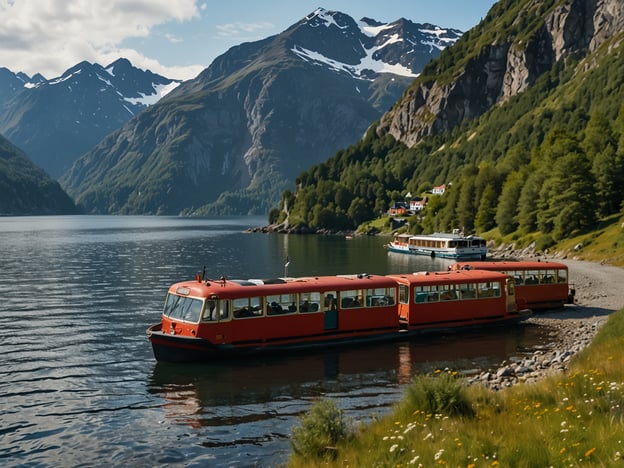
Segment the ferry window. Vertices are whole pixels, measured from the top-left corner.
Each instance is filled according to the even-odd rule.
[[[402,304],[407,304],[409,303],[408,292],[409,290],[407,286],[403,285],[399,285],[399,302]]]
[[[465,299],[472,299],[476,298],[476,285],[471,283],[467,283],[469,284],[464,284],[460,285],[460,295],[462,300]]]
[[[438,285],[432,285],[430,286],[416,286],[414,291],[414,295],[415,303],[433,302],[437,302],[439,299]]]
[[[540,284],[550,284],[555,283],[556,278],[554,270],[546,270],[542,272],[542,275],[540,279]]]
[[[513,276],[515,284],[518,285],[523,285],[524,283],[524,276],[522,271],[516,271],[518,272],[514,272]]]
[[[458,295],[454,285],[441,285],[439,286],[440,294],[440,300],[443,301],[457,300],[458,299]]]
[[[174,319],[197,323],[199,321],[203,306],[203,301],[201,300],[188,297],[179,296],[172,294],[168,294],[167,299],[165,304],[164,315]]]
[[[225,300],[214,300],[210,299],[206,300],[202,321],[208,321],[227,320],[229,317],[229,301]]]
[[[218,320],[217,311],[217,303],[218,301],[210,299],[211,300],[206,300],[205,305],[204,312],[202,317],[202,321],[214,321]]]
[[[524,284],[528,285],[537,284],[539,283],[539,271],[533,270],[529,270],[525,272],[525,280]]]
[[[558,271],[557,269],[557,282],[560,283],[567,283],[567,270],[563,269],[559,269]]]
[[[377,288],[373,289],[366,290],[366,305],[373,307],[382,307],[390,305],[394,303],[394,301],[390,302],[388,295],[387,288]]]
[[[297,304],[296,294],[285,294],[281,295],[272,295],[266,297],[267,311],[267,315],[276,315],[281,314],[292,313],[297,311],[296,302]]]
[[[482,282],[478,284],[478,297],[500,297],[500,283],[496,282]]]
[[[309,312],[317,312],[320,310],[321,296],[321,292],[305,292],[300,294],[300,299],[299,308],[300,312],[304,313]]]
[[[229,305],[229,301],[227,300],[220,300],[219,302],[219,306],[218,308],[220,312],[220,320],[225,320],[229,319],[229,309],[230,311]]]
[[[257,297],[250,298],[238,298],[232,300],[233,306],[233,312],[234,318],[242,318],[255,317],[262,316],[262,305],[261,298]]]
[[[338,296],[336,291],[329,291],[324,293],[324,310],[327,311],[333,310],[337,310],[337,298]]]
[[[340,291],[340,301],[341,308],[357,308],[363,306],[363,290],[348,290],[346,291]]]

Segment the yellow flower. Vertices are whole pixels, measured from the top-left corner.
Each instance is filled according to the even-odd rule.
[[[585,453],[585,457],[590,457],[596,450],[596,448],[593,448],[591,449],[586,452]]]
[[[566,448],[564,447],[563,446],[560,450],[560,454],[564,454],[566,452]]]

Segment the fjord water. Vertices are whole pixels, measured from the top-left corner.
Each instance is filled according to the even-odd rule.
[[[382,237],[292,236],[243,233],[246,227],[262,225],[265,219],[249,217],[210,219],[143,217],[78,216],[0,218],[0,463],[4,466],[155,466],[271,466],[286,461],[290,449],[288,435],[300,416],[318,396],[332,397],[350,419],[363,420],[388,412],[414,374],[441,368],[470,369],[486,367],[541,343],[540,331],[526,326],[423,338],[416,341],[208,364],[180,365],[156,363],[144,332],[148,325],[158,322],[168,284],[192,277],[205,266],[207,277],[262,278],[284,276],[286,256],[291,261],[287,272],[290,276],[368,272],[381,274],[445,269],[449,261],[387,253]]]

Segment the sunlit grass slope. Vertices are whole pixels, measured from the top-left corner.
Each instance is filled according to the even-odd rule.
[[[589,347],[573,359],[568,372],[549,376],[535,384],[520,384],[504,391],[496,392],[477,386],[465,387],[453,372],[440,372],[430,376],[417,377],[390,415],[365,426],[344,431],[339,402],[318,401],[324,411],[313,408],[302,420],[302,424],[295,430],[292,441],[294,450],[289,466],[336,466],[367,467],[414,466],[513,467],[624,466],[624,324],[624,309],[611,315]],[[310,442],[324,437],[323,447]]]

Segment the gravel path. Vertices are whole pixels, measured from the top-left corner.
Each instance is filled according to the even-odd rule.
[[[535,351],[530,355],[511,362],[503,362],[498,369],[484,371],[475,376],[468,378],[468,382],[472,384],[480,383],[495,390],[507,387],[519,382],[532,382],[550,373],[566,371],[569,360],[573,355],[587,346],[592,340],[596,332],[606,321],[610,313],[624,307],[624,269],[619,267],[575,260],[559,259],[551,259],[563,263],[569,266],[569,280],[576,290],[576,304],[567,305],[561,310],[533,315],[525,322],[531,326],[538,326],[546,328],[552,341],[544,345],[544,349]]]

